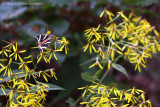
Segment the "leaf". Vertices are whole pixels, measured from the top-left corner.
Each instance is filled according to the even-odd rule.
[[[69,107],[74,107],[72,106],[77,107],[77,105],[73,105],[75,102],[76,101],[72,98],[70,96],[66,102],[69,103]]]
[[[125,69],[125,68],[118,64],[113,63],[112,67],[121,72],[129,79],[129,77],[126,70]]]
[[[56,85],[48,83],[44,83],[50,87],[45,89],[49,90],[65,90],[65,89]]]
[[[4,90],[7,96],[8,94],[9,96],[9,94],[11,90],[9,89],[4,89]],[[5,96],[1,88],[0,91],[0,96]]]
[[[44,88],[47,90],[65,90],[65,89],[53,84],[48,83],[44,83],[50,87],[48,88]],[[35,88],[39,85],[37,83],[36,85],[31,87],[31,89],[37,89]]]
[[[158,16],[158,14],[157,13],[150,10],[144,9],[143,12],[143,14],[153,15],[154,16]]]
[[[7,81],[11,79],[11,78],[7,76],[9,74],[6,74],[3,78],[3,73],[1,76],[0,74],[0,78],[4,79],[2,80],[0,80],[0,83],[2,83]],[[24,76],[26,71],[24,70],[22,71],[25,73],[21,73],[15,76],[20,77]],[[12,70],[13,75],[14,74],[17,73],[18,70]]]
[[[55,33],[59,35],[61,35],[65,33],[68,29],[70,25],[68,21],[60,19],[56,19],[58,20],[54,20],[53,24],[52,22],[52,26],[53,28]]]
[[[153,4],[154,3],[158,3],[160,1],[158,0],[122,0],[122,2],[121,0],[122,4],[127,5],[140,6],[148,6]]]
[[[42,20],[32,20],[34,21],[30,21],[30,22],[26,24],[21,27],[20,26],[17,30],[16,28],[16,32],[20,33],[21,35],[30,36],[32,39],[33,41],[33,37],[40,34],[45,34],[43,33],[47,30],[46,29],[47,24]],[[41,26],[40,32],[38,32],[38,33],[32,30],[33,29],[31,28],[35,26]]]
[[[65,61],[66,57],[66,55],[59,53],[55,53],[58,59],[57,61],[60,65],[61,64]]]
[[[3,2],[1,6],[0,4],[0,21],[6,20],[7,19],[11,19],[16,17],[25,12],[27,9],[26,7],[22,7],[21,5],[14,6],[16,5],[9,5],[10,2]]]
[[[89,73],[81,73],[81,76],[83,80],[88,81],[89,81],[89,82],[94,80],[94,76]]]

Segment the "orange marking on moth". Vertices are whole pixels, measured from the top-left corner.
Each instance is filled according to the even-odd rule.
[[[48,39],[44,40],[44,41],[39,43],[38,47],[39,47],[44,43],[50,39],[49,37]]]

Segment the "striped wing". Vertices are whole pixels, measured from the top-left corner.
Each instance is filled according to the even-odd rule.
[[[53,39],[51,35],[45,34],[41,35],[35,36],[36,41],[38,42],[38,46],[41,52],[44,52],[48,46],[51,42],[52,38]]]

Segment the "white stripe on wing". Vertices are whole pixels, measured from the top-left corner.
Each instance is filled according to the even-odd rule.
[[[48,35],[49,34],[46,34],[43,39],[44,41]]]
[[[41,38],[41,36],[40,34],[38,42],[40,42]]]

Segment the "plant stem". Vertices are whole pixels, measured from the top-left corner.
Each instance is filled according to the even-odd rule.
[[[109,73],[110,69],[107,69],[105,73],[101,79],[100,80],[100,84],[102,82],[107,75]]]
[[[75,107],[77,103],[81,100],[82,96],[80,96],[75,102],[72,106],[73,107]]]

